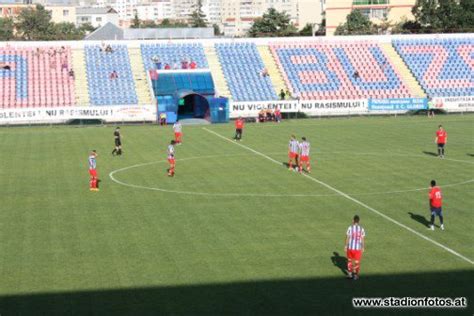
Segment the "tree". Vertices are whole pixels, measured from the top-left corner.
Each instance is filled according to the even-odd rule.
[[[8,41],[12,39],[14,39],[14,23],[12,19],[10,18],[0,18],[0,41]]]
[[[412,9],[412,13],[415,17],[415,21],[419,23],[423,28],[429,27],[434,28],[438,27],[438,22],[436,14],[436,10],[438,6],[438,0],[417,0],[414,7]]]
[[[470,32],[474,31],[474,1],[470,0],[460,0],[460,11],[458,19],[458,23],[461,28],[465,29]]]
[[[202,0],[198,0],[195,6],[195,10],[194,11],[190,16],[190,26],[195,28],[202,27],[207,27],[206,16],[202,10]]]
[[[130,28],[140,28],[141,22],[138,16],[138,13],[135,11],[134,17],[130,26]]]
[[[370,19],[362,14],[360,10],[354,10],[347,16],[345,24],[341,24],[336,28],[335,35],[364,35],[377,34],[378,31],[374,24],[370,20]]]
[[[78,29],[85,33],[83,34],[88,34],[96,30],[96,28],[90,23],[89,22],[82,24]]]
[[[308,23],[299,31],[299,35],[302,36],[312,36],[314,35],[313,31],[314,29],[313,24],[309,23]]]
[[[65,22],[60,22],[62,23],[53,24],[53,26],[52,26],[54,30],[51,40],[79,40],[83,39],[85,35],[85,31],[81,29],[76,27],[73,23]]]
[[[223,34],[222,33],[219,26],[220,25],[214,24],[212,26],[214,30],[214,34],[215,36],[219,36]]]
[[[51,13],[45,9],[42,5],[37,4],[35,7],[29,7],[22,9],[17,19],[16,28],[18,33],[22,39],[27,40],[50,40],[54,35],[53,23],[51,23]]]
[[[247,34],[251,37],[261,37],[268,36],[266,37],[283,36],[292,36],[297,35],[297,28],[290,22],[290,18],[288,14],[284,12],[278,12],[275,8],[270,8],[262,17],[256,19]]]

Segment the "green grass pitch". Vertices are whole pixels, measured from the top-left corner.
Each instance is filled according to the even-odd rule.
[[[404,310],[408,314],[472,314],[474,303],[474,213],[474,116],[449,115],[429,119],[425,117],[343,118],[286,121],[281,124],[246,124],[241,147],[197,126],[184,126],[184,144],[177,147],[177,168],[175,178],[167,178],[166,147],[172,136],[171,127],[145,126],[122,126],[124,153],[123,157],[112,157],[114,127],[41,127],[0,129],[0,179],[1,201],[0,224],[0,315],[71,315],[75,314],[118,315],[206,314],[217,315],[240,314],[292,315],[311,314],[400,314],[401,310],[353,310],[351,297],[421,296],[469,297],[469,308],[460,310]],[[361,279],[356,282],[346,280],[343,273],[345,232],[355,214],[361,215],[361,224],[367,231],[366,248],[361,267]],[[282,163],[287,161],[287,144],[291,134],[306,136],[312,145],[312,177],[369,206],[370,210],[309,178],[287,170]],[[446,230],[429,231],[425,224],[429,218],[427,188],[433,178],[443,187]],[[100,192],[89,192],[87,157],[91,149],[98,150],[98,170],[102,181]],[[435,131],[441,122],[449,134],[446,159],[435,158]],[[228,138],[233,136],[233,124],[206,126],[211,131]],[[379,212],[407,227],[402,227],[373,211]],[[419,236],[415,232],[422,234],[440,246]],[[452,253],[448,248],[463,256],[466,260]],[[115,183],[108,175],[114,172]]]

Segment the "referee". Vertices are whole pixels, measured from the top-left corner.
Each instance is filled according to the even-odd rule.
[[[112,150],[112,155],[122,155],[122,145],[121,140],[120,127],[117,127],[114,132],[114,137],[115,147],[113,151]]]

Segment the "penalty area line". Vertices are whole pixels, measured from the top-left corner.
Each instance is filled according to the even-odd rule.
[[[347,199],[355,203],[376,214],[398,226],[403,228],[410,232],[427,241],[441,248],[455,256],[473,265],[474,265],[474,261],[466,257],[452,249],[436,241],[421,233],[390,217],[368,205],[359,200],[356,199],[345,193],[326,183],[308,175],[303,173],[302,175],[308,179],[325,187],[330,190]],[[266,155],[240,143],[232,141],[232,140],[218,133],[208,129],[204,127],[203,129],[212,134],[220,138],[254,153],[270,161],[279,165],[282,165],[282,163]]]

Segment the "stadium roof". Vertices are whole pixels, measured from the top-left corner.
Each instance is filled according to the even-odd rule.
[[[85,40],[123,40],[124,38],[124,30],[121,28],[110,22],[109,22],[104,25],[96,30],[85,37]]]
[[[78,7],[76,11],[76,15],[98,14],[103,14],[112,13],[116,14],[118,12],[111,8],[102,8],[84,7]]]
[[[214,28],[159,28],[123,29],[109,22],[85,37],[85,40],[144,40],[167,39],[175,39],[214,38]]]

